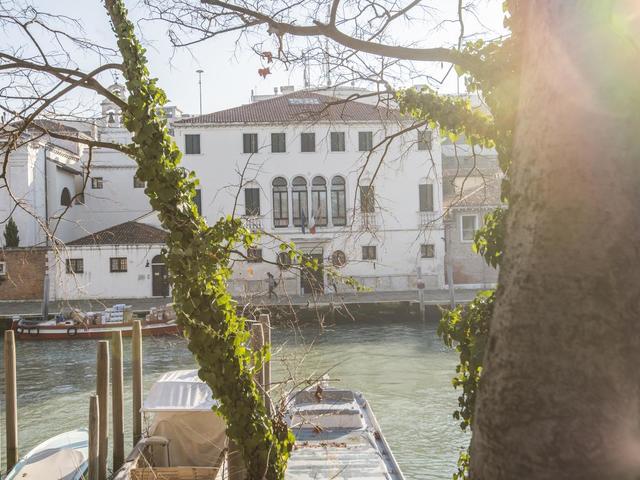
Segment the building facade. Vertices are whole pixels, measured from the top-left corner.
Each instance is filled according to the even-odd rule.
[[[172,107],[166,111],[170,130],[183,153],[182,165],[195,172],[200,182],[195,203],[210,224],[229,214],[240,216],[249,228],[261,235],[255,246],[239,253],[230,285],[231,292],[240,296],[266,293],[269,272],[277,280],[277,294],[306,294],[345,290],[339,276],[351,277],[374,290],[415,290],[420,282],[428,289],[445,288],[445,212],[454,207],[444,199],[442,147],[437,134],[423,128],[412,129],[412,120],[401,116],[398,111],[368,102],[340,101],[338,97],[306,91],[288,92],[234,108],[191,118]],[[64,150],[65,160],[55,156],[55,181],[48,175],[50,202],[59,202],[65,187],[74,200],[67,209],[56,235],[67,245],[50,253],[49,264],[56,299],[167,296],[166,286],[159,286],[154,272],[161,272],[160,234],[151,242],[134,240],[149,228],[160,227],[144,192],[145,184],[136,179],[136,163],[121,152],[94,147],[93,152]],[[114,104],[104,101],[96,134],[101,140],[128,143],[130,139]],[[311,272],[280,255],[280,244],[291,242],[320,268]],[[42,194],[43,169],[33,168],[30,176],[18,171],[15,178],[31,178],[29,202],[36,206]],[[19,226],[24,246],[44,243],[34,220],[25,219]],[[114,243],[107,238],[132,229],[138,232]],[[43,151],[30,145],[33,166]],[[472,279],[471,283],[491,283],[490,276]],[[18,155],[12,169],[29,163]],[[112,92],[124,96],[122,86],[113,85]],[[111,262],[115,258],[126,271]],[[52,147],[47,154],[54,161]]]

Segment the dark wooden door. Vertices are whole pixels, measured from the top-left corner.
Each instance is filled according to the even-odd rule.
[[[312,261],[316,259],[318,263],[318,269],[316,270],[303,266],[301,269],[301,288],[303,294],[320,293],[324,292],[323,258],[323,253],[313,253],[304,255],[304,261]]]
[[[153,258],[152,265],[152,296],[157,297],[169,297],[169,285],[166,265],[162,262],[162,258],[158,256]]]

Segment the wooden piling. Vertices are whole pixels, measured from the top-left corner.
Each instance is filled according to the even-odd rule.
[[[114,331],[111,344],[112,349],[111,356],[112,399],[113,445],[113,471],[117,471],[121,467],[124,462],[124,422],[123,373],[123,352],[122,335],[121,331]]]
[[[133,401],[133,443],[135,446],[142,436],[142,411],[143,390],[142,386],[143,382],[142,343],[142,334],[141,323],[138,319],[133,322],[132,341],[132,361]]]
[[[264,338],[263,324],[259,323],[253,323],[251,326],[251,347],[254,352],[263,348],[265,339]],[[257,372],[254,375],[255,380],[258,385],[263,397],[263,402],[266,397],[265,393],[265,371],[264,366]]]
[[[6,330],[4,336],[4,355],[5,389],[6,421],[6,449],[7,471],[10,471],[18,461],[18,428],[17,405],[16,357],[14,330]]]
[[[228,476],[228,480],[246,480],[246,469],[243,458],[239,449],[233,440],[229,438],[228,443],[227,460]]]
[[[269,393],[271,386],[271,359],[265,363],[263,368],[264,374],[264,388],[266,393],[265,397],[266,401],[266,405],[269,412],[272,413],[272,408],[271,399]],[[271,329],[270,316],[267,314],[261,314],[259,317],[259,321],[263,328],[263,332],[264,342],[266,344],[271,348]]]
[[[97,363],[97,392],[99,404],[99,415],[98,464],[98,480],[106,480],[107,476],[108,442],[108,419],[109,365],[109,341],[103,340],[98,342]]]
[[[99,480],[99,423],[100,419],[99,408],[99,399],[97,395],[93,395],[90,397],[89,420],[88,458],[88,480]]]

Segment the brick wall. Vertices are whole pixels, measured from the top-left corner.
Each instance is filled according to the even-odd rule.
[[[43,282],[46,264],[47,250],[43,248],[32,248],[25,248],[0,249],[0,261],[6,262],[7,275],[0,278],[0,300],[37,300],[42,299],[43,287]]]

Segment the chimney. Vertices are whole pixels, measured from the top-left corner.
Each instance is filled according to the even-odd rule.
[[[283,94],[293,93],[295,91],[295,87],[292,85],[287,85],[285,86],[281,86],[280,88],[280,92]]]

